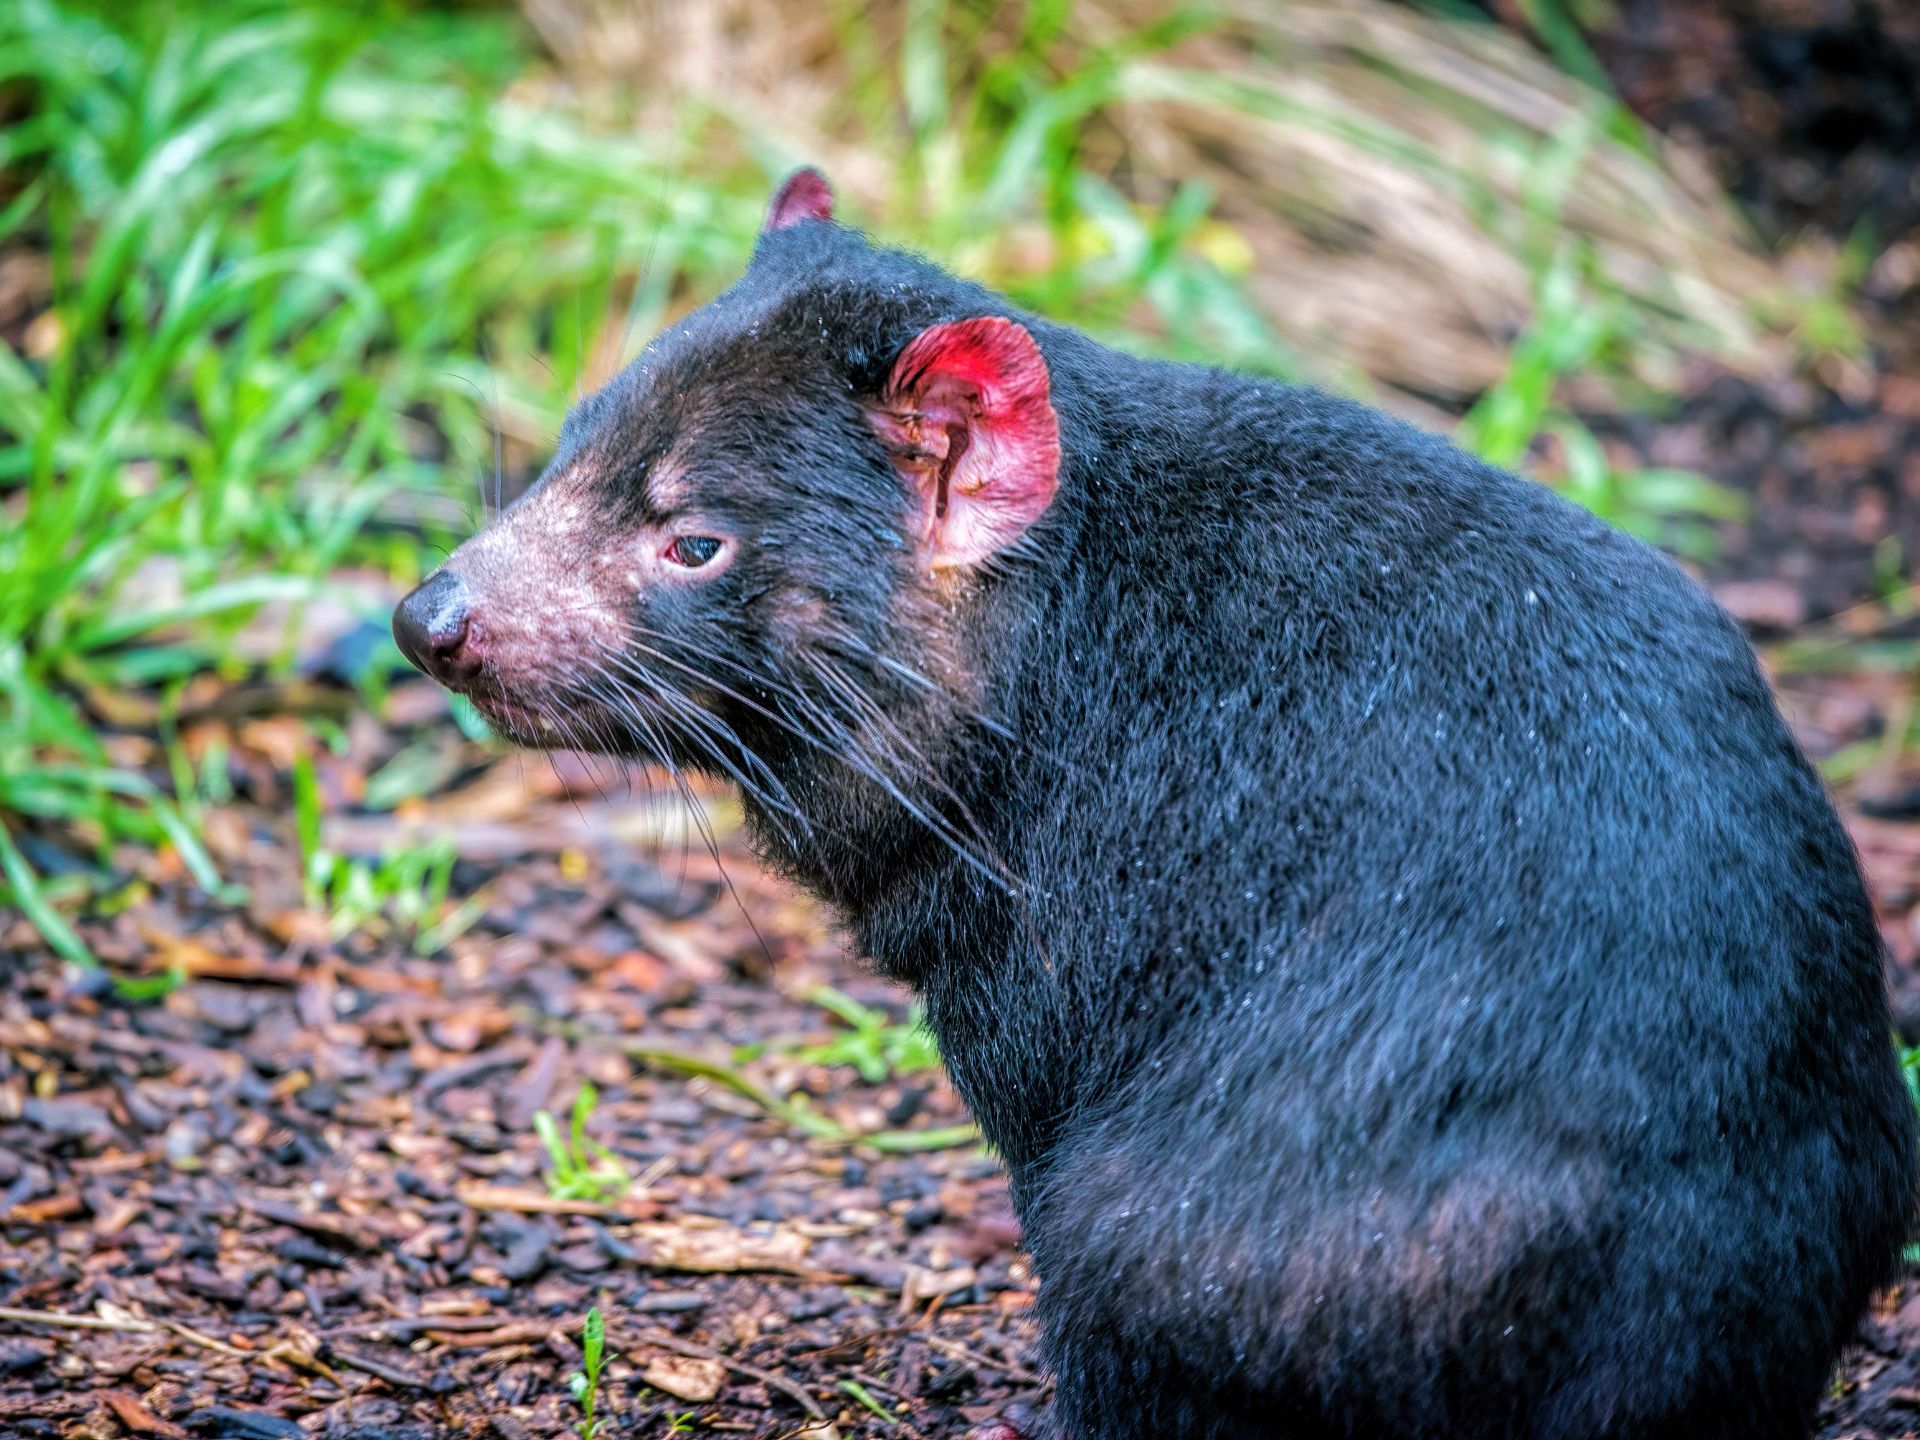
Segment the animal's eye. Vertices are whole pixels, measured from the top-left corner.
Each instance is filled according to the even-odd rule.
[[[716,537],[706,536],[683,536],[675,539],[665,551],[666,558],[679,565],[689,568],[698,568],[710,562],[722,548],[722,541]]]

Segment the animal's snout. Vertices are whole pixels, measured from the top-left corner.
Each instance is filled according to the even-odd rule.
[[[456,686],[478,674],[479,662],[469,645],[470,623],[469,589],[460,574],[442,568],[399,602],[393,617],[393,633],[400,650],[413,665],[442,684]]]

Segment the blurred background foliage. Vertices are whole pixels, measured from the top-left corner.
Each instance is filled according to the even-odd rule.
[[[1702,367],[1731,378],[1812,372],[1845,389],[1869,345],[1853,289],[1879,253],[1870,238],[1786,249],[1761,242],[1701,159],[1639,122],[1608,85],[1573,6],[1530,0],[1504,25],[1471,8],[1349,0],[1152,5],[1140,0],[809,0],[525,0],[523,5],[13,0],[0,11],[0,890],[70,959],[85,951],[62,909],[94,892],[118,845],[162,848],[202,887],[220,880],[197,835],[219,768],[177,744],[173,720],[194,684],[313,678],[356,684],[373,705],[396,656],[378,633],[390,600],[530,479],[572,398],[608,378],[660,326],[722,288],[745,263],[769,188],[793,164],[819,163],[836,181],[843,216],[1129,348],[1247,368],[1356,393],[1538,474],[1615,522],[1701,561],[1747,503],[1740,493],[1618,442],[1635,417],[1669,415]]]

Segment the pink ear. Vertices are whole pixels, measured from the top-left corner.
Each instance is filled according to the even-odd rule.
[[[1003,318],[983,317],[931,326],[909,343],[898,358],[871,419],[919,498],[918,538],[931,568],[975,564],[1012,543],[1045,512],[1057,489],[1060,458],[1058,420],[1050,400],[1050,377],[1036,342],[1022,326]]]
[[[825,177],[817,170],[808,167],[795,170],[781,185],[771,200],[761,232],[765,234],[808,220],[828,220],[832,218],[832,191]]]

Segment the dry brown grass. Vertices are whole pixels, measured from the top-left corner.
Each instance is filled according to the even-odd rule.
[[[1689,154],[1657,141],[1645,148],[1604,132],[1605,104],[1508,32],[1438,20],[1384,0],[1224,0],[1212,25],[1167,50],[1120,64],[1110,97],[1079,124],[1079,163],[1148,207],[1163,202],[1184,179],[1210,183],[1217,215],[1245,239],[1245,288],[1269,321],[1326,378],[1374,381],[1406,408],[1459,405],[1502,374],[1511,338],[1530,314],[1533,276],[1545,249],[1569,241],[1590,245],[1597,291],[1626,296],[1636,316],[1629,370],[1655,385],[1671,384],[1682,356],[1703,352],[1743,370],[1776,363],[1783,342],[1753,318],[1754,302],[1788,288]],[[863,26],[890,79],[908,0],[881,0],[851,22],[827,4],[762,0],[522,0],[569,84],[589,93],[625,95],[637,124],[662,125],[674,108],[696,100],[727,118],[740,151],[771,166],[804,157],[822,164],[882,233],[920,235],[925,215],[943,208],[941,165],[980,168],[980,157],[914,154],[907,125],[883,123],[901,104],[855,103],[871,79],[849,55],[847,23]],[[1143,0],[1081,0],[1048,57],[1066,78],[1166,11]],[[1029,202],[949,251],[989,277],[1044,260],[1058,241]],[[963,96],[990,57],[1013,43],[1013,8],[983,21],[952,82]],[[1557,206],[1528,206],[1557,162],[1565,168]]]

